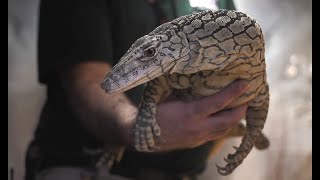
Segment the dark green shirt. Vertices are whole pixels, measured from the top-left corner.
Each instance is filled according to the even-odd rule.
[[[43,107],[33,141],[29,149],[27,159],[27,170],[37,171],[49,167],[62,165],[84,167],[93,167],[98,156],[88,154],[83,152],[84,147],[91,149],[101,150],[102,145],[91,135],[85,132],[79,121],[73,113],[65,92],[57,75],[59,71],[81,62],[95,60],[106,62],[114,65],[127,50],[136,39],[152,31],[158,24],[157,16],[154,11],[145,0],[42,0],[40,3],[38,47],[38,62],[39,82],[47,85],[47,98]],[[182,173],[189,172],[201,172],[205,167],[208,151],[212,145],[210,143],[191,150],[176,151],[163,155],[151,155],[130,151],[125,152],[123,160],[114,169],[115,173],[133,177],[138,170],[146,167],[150,168],[154,167],[165,171]],[[193,11],[187,0],[176,0],[175,10],[170,0],[161,0],[160,4],[166,16],[170,20],[178,16],[189,14]],[[143,87],[140,86],[127,92],[128,97],[138,106]]]

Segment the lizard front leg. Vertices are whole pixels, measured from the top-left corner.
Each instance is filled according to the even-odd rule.
[[[160,148],[155,145],[155,137],[161,141],[161,131],[159,126],[156,120],[156,111],[157,105],[162,99],[167,97],[171,92],[171,88],[168,84],[164,76],[160,76],[160,77],[153,80],[147,83],[146,87],[145,87],[142,99],[140,103],[138,116],[136,120],[134,129],[135,143],[135,149],[138,151],[142,151],[146,152],[155,150]]]
[[[222,175],[227,175],[233,172],[236,167],[240,165],[252,149],[255,144],[257,137],[261,136],[261,132],[264,126],[268,111],[269,101],[269,91],[267,83],[259,92],[257,96],[249,105],[246,115],[246,119],[247,123],[245,136],[242,139],[242,141],[239,147],[234,147],[237,151],[233,154],[229,154],[225,160],[227,163],[225,167],[221,167],[217,166],[218,172]]]

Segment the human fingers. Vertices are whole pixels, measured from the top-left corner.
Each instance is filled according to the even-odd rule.
[[[232,129],[233,128],[228,128],[230,129],[225,129],[220,131],[216,131],[208,135],[206,139],[208,141],[206,142],[216,140],[221,138],[229,134]]]
[[[247,81],[243,80],[239,80],[231,84],[224,89],[215,94],[215,95],[203,98],[197,101],[192,102],[188,105],[192,106],[190,107],[192,114],[197,116],[204,117],[208,116],[221,110],[224,108],[236,98],[242,94],[249,88],[249,84]]]
[[[230,129],[237,125],[240,121],[245,115],[248,106],[245,103],[244,105],[238,106],[238,107],[223,111],[217,113],[202,121],[201,122],[202,126],[207,133],[212,135],[210,136],[215,136],[218,132],[218,134],[222,134],[220,132],[225,130]]]

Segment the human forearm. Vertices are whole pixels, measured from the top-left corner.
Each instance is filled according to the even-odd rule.
[[[75,114],[81,121],[86,129],[100,140],[101,142],[106,143],[126,145],[132,144],[131,139],[131,127],[137,113],[137,109],[123,93],[108,95],[100,87],[101,82],[105,75],[106,71],[107,70],[112,68],[108,64],[99,62],[86,62],[74,66],[70,69],[62,74],[61,78]]]

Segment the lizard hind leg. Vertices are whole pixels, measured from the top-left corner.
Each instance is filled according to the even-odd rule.
[[[247,121],[247,127],[246,132],[239,147],[234,147],[236,150],[236,152],[232,154],[229,154],[225,160],[228,163],[223,167],[219,167],[221,166],[216,165],[219,173],[222,175],[227,175],[233,172],[233,170],[237,168],[243,161],[250,152],[255,144],[257,137],[261,136],[261,132],[263,128],[267,116],[268,106],[269,100],[267,99],[261,106],[255,107],[250,107],[248,108],[246,117]]]
[[[256,138],[254,146],[258,149],[261,150],[266,149],[270,146],[270,142],[268,138],[261,132]],[[243,123],[239,123],[237,126],[232,129],[228,136],[233,137],[242,137],[244,136],[246,132],[246,128],[244,124]]]

